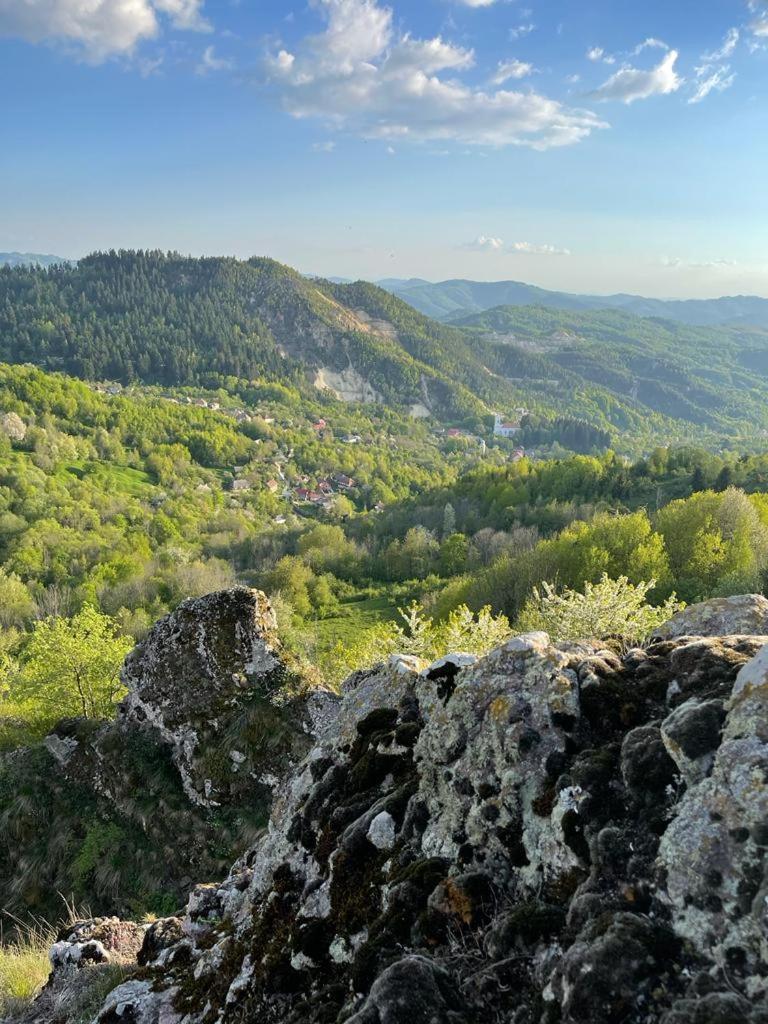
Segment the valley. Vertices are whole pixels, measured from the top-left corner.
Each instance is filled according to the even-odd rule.
[[[0,899],[20,929],[62,917],[59,893],[99,914],[169,920],[194,877],[217,877],[264,832],[276,777],[307,752],[317,701],[336,703],[338,690],[383,660],[396,676],[456,652],[466,668],[516,634],[542,630],[571,642],[588,630],[639,643],[683,604],[764,591],[768,577],[768,472],[764,330],[744,327],[699,328],[625,313],[506,305],[441,325],[373,285],[310,281],[271,261],[196,260],[156,253],[107,253],[68,267],[0,269],[0,709]],[[247,699],[225,688],[251,671],[239,646],[256,619],[261,664],[271,666]],[[219,655],[219,631],[234,630],[235,662],[177,707],[190,672],[199,682]],[[158,806],[183,842],[185,855],[168,858],[165,827],[148,824]],[[198,666],[190,629],[203,638]]]

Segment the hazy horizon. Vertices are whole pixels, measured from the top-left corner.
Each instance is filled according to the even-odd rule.
[[[563,292],[690,298],[737,294],[768,295],[768,197],[764,185],[768,156],[768,0],[650,2],[621,9],[607,0],[591,0],[576,11],[563,0],[313,0],[293,6],[274,0],[255,5],[219,0],[33,0],[23,4],[0,0],[0,86],[14,101],[5,111],[0,183],[8,202],[0,228],[0,248],[75,256],[97,248],[154,248],[243,256],[262,251],[291,266],[352,278],[516,280]]]
[[[579,290],[571,287],[551,288],[534,280],[509,277],[503,278],[472,278],[457,274],[437,278],[418,274],[402,275],[388,274],[377,277],[369,277],[338,273],[333,270],[325,271],[304,267],[293,267],[305,276],[328,279],[362,280],[377,284],[390,280],[402,281],[417,280],[436,285],[461,280],[483,284],[500,284],[512,281],[521,284],[546,290],[585,296],[608,297],[619,294],[635,295],[639,297],[669,301],[710,300],[742,296],[768,299],[768,284],[764,292],[715,292],[693,296],[680,294],[657,294],[634,292],[626,288],[618,288],[612,291],[598,290]],[[276,259],[268,253],[184,252],[172,247],[168,251],[180,252],[182,256],[194,258],[232,258],[246,260],[252,258]],[[1,250],[11,255],[57,257],[63,260],[74,262],[87,256],[90,252],[72,254],[28,249]],[[156,248],[147,246],[137,246],[142,249]],[[117,249],[122,247],[110,246],[105,249]]]

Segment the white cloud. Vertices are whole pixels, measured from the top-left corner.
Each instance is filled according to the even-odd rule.
[[[616,63],[615,57],[609,54],[601,47],[593,47],[586,52],[587,59],[593,62],[601,62],[611,66]]]
[[[169,16],[176,27],[193,31],[210,31],[210,25],[203,17],[201,11],[203,0],[152,0],[153,6],[159,11]]]
[[[492,236],[480,235],[474,241],[464,244],[461,248],[472,251],[490,253],[503,251],[508,254],[527,255],[562,256],[571,256],[570,250],[547,244],[537,244],[525,241],[512,242],[507,246],[502,238]]]
[[[714,66],[710,64],[695,68],[696,78],[694,93],[688,99],[688,104],[695,104],[702,101],[714,91],[722,92],[731,87],[737,75],[730,71],[730,65]]]
[[[522,23],[509,30],[510,39],[514,41],[524,37],[528,35],[534,31],[536,27],[533,23]]]
[[[547,244],[536,244],[524,241],[512,243],[509,247],[509,251],[513,253],[532,255],[561,256],[571,256],[570,250]]]
[[[592,98],[600,100],[619,100],[629,104],[637,100],[659,95],[666,95],[677,91],[685,81],[675,72],[675,66],[678,56],[677,50],[670,50],[658,65],[648,70],[641,70],[628,65],[623,67],[591,94]]]
[[[116,55],[129,55],[140,41],[157,36],[160,30],[159,15],[168,17],[174,26],[185,30],[206,31],[209,27],[202,14],[202,0],[0,0],[0,35],[16,36],[32,43],[58,43],[73,47],[78,54],[93,62],[99,62]]]
[[[476,239],[461,246],[461,248],[473,251],[482,252],[493,252],[502,250],[504,246],[504,241],[500,238],[491,236],[479,235]]]
[[[750,31],[758,38],[768,38],[768,7],[760,2],[753,2],[748,4],[750,10],[757,15],[749,24]]]
[[[688,100],[689,105],[701,102],[713,92],[722,92],[731,87],[736,77],[736,73],[731,71],[730,64],[724,62],[733,55],[740,39],[740,31],[736,28],[730,28],[726,34],[720,47],[711,53],[703,53],[701,59],[703,63],[695,68],[695,79],[693,83],[693,91]]]
[[[473,8],[479,8],[491,6],[497,1],[495,0],[456,0],[462,5]]]
[[[513,59],[508,61],[499,62],[497,69],[491,80],[492,84],[497,85],[501,85],[510,80],[518,80],[526,77],[534,71],[534,66],[529,63]]]
[[[522,92],[501,88],[484,89],[467,83],[456,74],[474,65],[474,52],[437,37],[421,41],[394,29],[392,11],[373,0],[312,0],[327,22],[325,32],[305,38],[292,53],[284,49],[266,60],[270,79],[288,113],[297,118],[318,118],[333,127],[354,132],[366,138],[405,141],[443,140],[472,145],[526,145],[540,150],[579,142],[604,124],[592,111],[568,108],[560,102],[532,91]]]
[[[737,262],[729,259],[719,258],[700,262],[686,261],[678,257],[674,257],[662,256],[660,262],[662,266],[668,269],[680,269],[711,270],[715,271],[732,269],[738,266]]]
[[[226,58],[216,57],[213,46],[207,46],[203,52],[200,63],[197,65],[196,72],[199,75],[205,75],[211,72],[227,70],[231,70],[234,66],[233,62]]]
[[[312,151],[320,153],[330,153],[334,151],[336,147],[336,143],[333,141],[325,141],[312,144]]]
[[[731,28],[727,32],[721,45],[717,50],[710,53],[706,53],[702,55],[702,60],[709,62],[716,62],[725,60],[733,54],[738,44],[741,37],[740,32],[738,28]]]
[[[648,49],[661,49],[667,51],[671,48],[664,41],[654,37],[647,37],[642,43],[638,44],[632,52],[632,56],[637,56],[645,50]]]

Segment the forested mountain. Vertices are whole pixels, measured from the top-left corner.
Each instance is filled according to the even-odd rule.
[[[311,280],[269,259],[195,258],[156,252],[96,253],[71,266],[0,268],[0,359],[61,371],[86,379],[168,386],[231,387],[237,381],[261,379],[289,385],[310,395],[324,389],[349,402],[376,403],[490,436],[493,412],[514,417],[523,406],[542,430],[529,432],[527,442],[538,445],[558,440],[547,425],[556,417],[583,421],[606,437],[594,446],[612,445],[621,451],[637,455],[656,443],[685,443],[693,438],[711,447],[755,447],[768,424],[768,331],[749,328],[694,328],[617,311],[586,313],[528,307],[494,310],[448,325],[436,322],[375,284]],[[712,354],[707,370],[700,369],[700,353]]]
[[[485,343],[494,342],[502,349],[514,352],[522,376],[578,381],[577,388],[587,382],[605,389],[630,406],[636,404],[669,417],[687,421],[697,429],[751,432],[735,424],[750,421],[754,439],[766,436],[765,400],[768,395],[768,330],[741,327],[697,328],[655,318],[640,318],[620,310],[568,311],[530,307],[503,306],[461,319],[456,323],[477,333]]]
[[[535,305],[547,308],[570,310],[616,309],[644,317],[658,317],[690,325],[711,326],[741,324],[768,327],[768,299],[755,296],[735,296],[701,300],[662,300],[626,294],[604,296],[582,295],[551,291],[515,281],[479,282],[460,279],[434,283],[416,279],[403,280],[391,279],[380,282],[381,286],[399,296],[427,315],[450,322],[474,312],[480,312],[502,305]]]
[[[0,266],[38,266],[45,267],[72,262],[64,258],[52,254],[24,253],[13,251],[15,252],[0,252]]]
[[[419,403],[453,417],[476,416],[488,411],[483,402],[502,398],[503,388],[494,385],[463,341],[461,332],[435,324],[371,285],[348,286],[310,280],[271,260],[195,259],[154,252],[115,252],[92,255],[72,267],[0,269],[0,359],[25,361],[90,379],[109,379],[171,385],[214,383],[225,377],[252,378],[261,376],[294,383],[308,379],[328,386],[347,397],[406,405]]]

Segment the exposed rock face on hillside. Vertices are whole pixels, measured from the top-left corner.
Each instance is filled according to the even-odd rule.
[[[327,715],[311,752],[277,797],[268,833],[237,861],[225,881],[196,887],[183,916],[152,924],[145,936],[136,975],[111,993],[97,1018],[100,1024],[473,1024],[484,1022],[519,1024],[756,1024],[767,1020],[768,681],[768,636],[680,637],[623,656],[589,645],[552,645],[543,633],[513,639],[481,661],[448,658],[427,670],[404,658],[350,678],[336,713]]]
[[[310,746],[313,721],[334,696],[303,691],[280,655],[273,614],[264,595],[241,587],[183,603],[174,613],[160,621],[126,661],[122,677],[129,690],[114,722],[101,726],[79,718],[62,721],[40,747],[21,750],[0,758],[0,904],[17,914],[30,910],[54,915],[62,911],[60,892],[99,911],[177,906],[196,878],[220,877],[267,820],[274,787],[283,771],[302,760]]]

